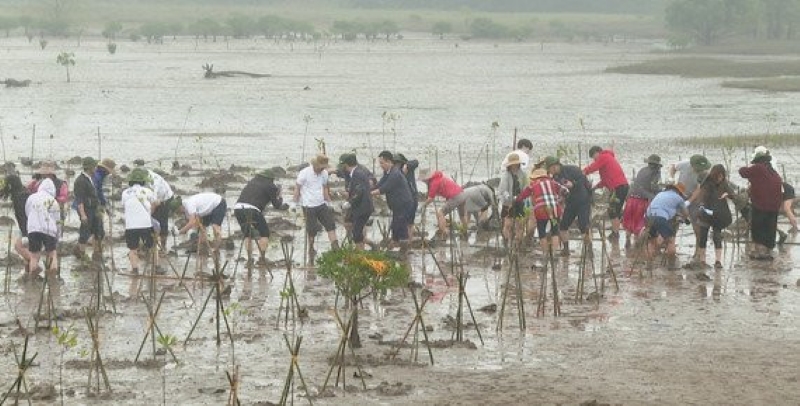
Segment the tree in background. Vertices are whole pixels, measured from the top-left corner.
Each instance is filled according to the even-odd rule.
[[[115,41],[118,34],[122,31],[123,27],[121,23],[116,21],[107,22],[102,32],[102,36],[107,39],[111,41]]]
[[[438,36],[443,40],[445,35],[451,33],[453,29],[452,24],[446,21],[437,21],[432,25],[431,30],[432,34]]]
[[[10,35],[10,31],[16,29],[20,24],[18,18],[8,17],[4,17],[0,16],[0,31],[5,31],[5,36],[7,39]]]
[[[70,83],[70,66],[75,66],[75,57],[74,53],[70,52],[61,52],[57,57],[56,62],[61,65],[65,67],[66,71],[67,82]]]

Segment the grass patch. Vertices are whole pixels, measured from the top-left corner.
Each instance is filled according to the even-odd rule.
[[[800,146],[800,133],[781,133],[777,134],[758,134],[728,135],[705,137],[694,137],[678,139],[677,143],[684,146],[699,147],[747,147],[748,150],[757,145],[764,145],[770,148],[781,147],[793,147]]]
[[[722,83],[722,87],[731,88],[748,89],[772,92],[800,92],[800,77],[782,77],[778,78],[774,78],[747,80],[735,81],[725,81]]]
[[[677,58],[667,58],[652,60],[634,64],[607,68],[606,72],[612,73],[633,74],[668,75],[675,75],[690,78],[705,78],[722,77],[745,78],[761,78],[785,76],[800,76],[800,60],[790,61],[740,62],[716,58],[698,57],[681,57]]]

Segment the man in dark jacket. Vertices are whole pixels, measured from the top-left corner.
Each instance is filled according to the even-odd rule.
[[[393,155],[388,151],[382,151],[379,155],[379,164],[385,173],[378,183],[377,188],[372,191],[372,195],[385,194],[387,203],[392,213],[391,229],[393,242],[406,246],[409,238],[408,230],[409,220],[409,214],[413,208],[413,201],[408,183],[405,177],[400,170],[393,163]]]
[[[393,159],[396,164],[404,175],[409,185],[413,201],[413,205],[409,214],[408,224],[409,232],[409,238],[414,237],[414,224],[419,203],[418,195],[419,197],[416,175],[416,171],[419,166],[419,163],[417,159],[408,160],[403,154],[399,153],[394,155]]]
[[[248,263],[252,263],[252,240],[256,238],[258,248],[260,252],[260,257],[257,264],[264,267],[267,263],[265,254],[267,249],[270,232],[268,225],[264,217],[264,211],[270,202],[275,209],[286,209],[281,194],[281,187],[274,182],[275,174],[272,170],[268,169],[257,173],[246,185],[242,191],[239,198],[233,207],[235,216],[244,235],[244,242],[247,253]]]
[[[84,157],[82,163],[83,172],[77,176],[73,186],[74,196],[73,208],[75,208],[78,213],[81,224],[80,226],[78,244],[75,248],[74,254],[79,258],[83,259],[85,250],[91,237],[93,241],[93,252],[92,257],[96,259],[101,257],[100,243],[104,237],[103,219],[95,182],[93,176],[97,165],[97,161],[90,157]]]
[[[552,177],[570,190],[566,198],[564,212],[559,223],[562,245],[562,256],[569,255],[569,241],[568,230],[577,218],[578,228],[584,236],[584,243],[588,243],[592,240],[589,231],[591,216],[591,209],[592,187],[591,183],[578,166],[561,164],[559,159],[549,155],[541,163]]]
[[[374,210],[371,194],[372,185],[370,180],[371,174],[358,163],[357,158],[355,154],[345,154],[340,157],[340,162],[348,176],[347,189],[348,196],[344,208],[349,210],[349,215],[352,226],[352,237],[353,241],[359,249],[363,249],[366,241],[364,229]]]

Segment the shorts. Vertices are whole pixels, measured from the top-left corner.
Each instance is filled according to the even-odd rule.
[[[589,229],[591,213],[591,205],[588,201],[584,203],[573,203],[567,202],[559,227],[563,231],[567,231],[575,220],[577,217],[578,223],[578,227],[581,233],[586,233]]]
[[[303,211],[305,216],[305,226],[308,235],[315,236],[320,230],[320,224],[324,230],[329,232],[335,230],[335,223],[332,210],[328,205],[324,204],[316,207],[303,207]]]
[[[87,221],[81,223],[79,230],[79,244],[87,244],[90,238],[94,236],[95,240],[102,240],[105,236],[103,224],[103,215],[99,212],[97,208],[92,209],[85,209],[87,217]]]
[[[788,200],[792,200],[796,198],[795,190],[793,186],[792,186],[788,183],[784,182],[783,185],[783,193],[782,197],[784,201]]]
[[[125,237],[126,245],[129,250],[135,250],[142,246],[147,249],[154,247],[154,240],[153,236],[154,232],[152,228],[143,228],[141,229],[125,229]]]
[[[656,216],[652,216],[647,218],[648,223],[650,227],[649,232],[649,238],[656,238],[658,235],[665,239],[672,238],[675,236],[675,231],[672,225],[671,221],[663,217]]]
[[[542,239],[549,235],[552,236],[559,236],[559,226],[557,220],[549,219],[545,219],[543,220],[536,220],[538,236],[541,240]],[[548,233],[548,225],[550,226]]]
[[[234,209],[234,215],[240,227],[245,238],[257,239],[263,237],[270,237],[270,232],[267,223],[261,211],[252,208]]]
[[[226,201],[223,198],[220,203],[207,215],[202,217],[201,220],[204,227],[207,227],[212,224],[216,225],[221,226],[224,219],[226,215],[227,205]],[[162,230],[166,227],[162,226]]]
[[[352,222],[352,238],[354,243],[362,243],[365,239],[364,230],[369,219],[371,215],[367,214],[368,215],[356,216],[351,218]]]
[[[174,198],[170,198],[162,202],[157,206],[153,212],[152,217],[159,222],[160,226],[159,234],[162,236],[167,236],[169,233],[169,227],[168,223],[170,215],[170,204]]]
[[[623,213],[623,209],[628,193],[629,189],[629,185],[619,185],[614,191],[608,207],[608,214],[610,219],[621,219]]]
[[[43,233],[36,232],[32,232],[28,234],[29,246],[29,251],[32,253],[39,253],[43,247],[45,251],[49,253],[55,251],[57,244],[58,240],[57,238]]]
[[[444,205],[442,209],[442,214],[447,215],[455,209],[457,209],[459,216],[463,216],[465,213],[465,204],[467,200],[468,196],[463,191],[452,198],[447,200]]]

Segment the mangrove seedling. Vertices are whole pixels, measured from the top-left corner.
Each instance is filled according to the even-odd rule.
[[[168,352],[172,353],[172,348],[175,344],[177,340],[175,336],[169,335],[163,335],[159,333],[157,340],[159,344],[163,350],[163,356],[166,357],[166,353]],[[162,368],[162,404],[166,405],[166,361]]]
[[[66,73],[67,83],[70,83],[70,66],[75,66],[75,57],[74,53],[70,52],[62,52],[57,56],[56,61],[57,63],[65,67]]]
[[[60,348],[59,365],[59,392],[60,402],[62,406],[64,405],[63,390],[63,374],[64,354],[69,350],[77,346],[77,335],[71,326],[63,330],[56,326],[52,327],[52,335],[55,337]]]

